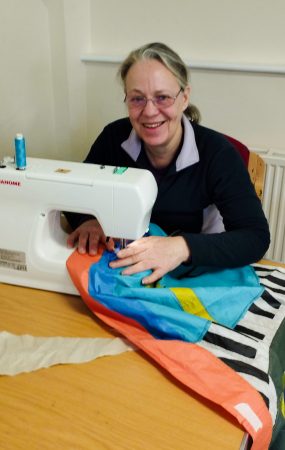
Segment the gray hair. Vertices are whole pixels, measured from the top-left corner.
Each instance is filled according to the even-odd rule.
[[[166,45],[162,43],[154,43],[147,44],[132,51],[122,63],[119,69],[118,74],[125,88],[126,77],[132,65],[141,60],[152,59],[159,61],[162,64],[175,76],[182,90],[185,90],[189,83],[189,72],[187,67],[179,55]],[[197,107],[191,104],[190,103],[184,112],[189,119],[194,122],[199,123],[201,119],[201,114]]]

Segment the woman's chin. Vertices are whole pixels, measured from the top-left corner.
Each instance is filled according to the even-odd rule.
[[[148,132],[144,132],[141,137],[145,144],[145,145],[153,147],[157,146],[159,147],[165,144],[166,140],[166,136],[164,136],[164,134],[156,132],[157,133],[153,133],[146,131]]]

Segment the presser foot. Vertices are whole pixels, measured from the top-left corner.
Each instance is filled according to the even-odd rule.
[[[127,239],[121,238],[116,240],[115,248],[114,250],[116,254],[122,249],[126,248],[129,243],[133,241]]]

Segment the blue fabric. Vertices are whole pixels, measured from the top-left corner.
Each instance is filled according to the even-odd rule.
[[[109,263],[116,258],[116,253],[105,251],[99,261],[92,265],[89,271],[89,295],[108,308],[137,321],[157,338],[179,339],[191,342],[196,342],[202,339],[210,325],[210,321],[184,311],[176,297],[170,288],[184,287],[192,289],[214,321],[229,327],[233,328],[240,319],[246,312],[254,300],[260,296],[263,290],[253,269],[249,266],[236,269],[212,270],[195,277],[185,277],[178,279],[174,272],[166,275],[159,282],[159,287],[147,287],[142,285],[141,281],[150,271],[143,272],[129,276],[121,275],[123,268],[115,269],[109,268]],[[165,235],[159,227],[152,225],[149,230],[151,235]]]

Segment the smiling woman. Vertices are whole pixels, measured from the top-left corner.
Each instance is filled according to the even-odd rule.
[[[247,265],[261,259],[268,247],[270,239],[268,225],[245,166],[233,145],[222,134],[199,125],[200,114],[197,108],[190,103],[190,90],[188,69],[178,54],[162,43],[151,43],[132,51],[121,65],[119,75],[123,84],[128,117],[116,121],[106,126],[94,143],[85,161],[90,163],[141,168],[152,171],[158,185],[158,194],[152,213],[151,220],[162,228],[168,236],[144,236],[117,252],[117,259],[109,263],[112,268],[124,267],[123,274],[128,275],[147,270],[151,272],[141,281],[146,284],[157,281],[165,274],[183,265],[193,273],[202,266],[235,267]],[[108,241],[100,224],[94,217],[68,215],[69,221],[75,230],[69,236],[68,245],[73,246],[77,240],[79,253],[96,254],[99,242],[105,244],[108,250],[114,250],[114,236]],[[122,205],[126,210],[126,221],[128,209],[133,205]]]
[[[130,69],[125,79],[126,101],[128,107],[130,120],[133,128],[143,141],[145,151],[153,166],[157,168],[167,167],[175,156],[183,135],[182,122],[182,116],[189,103],[189,93],[190,89],[187,85],[184,90],[178,85],[178,81],[174,75],[164,66],[158,60],[142,60],[135,63]]]

